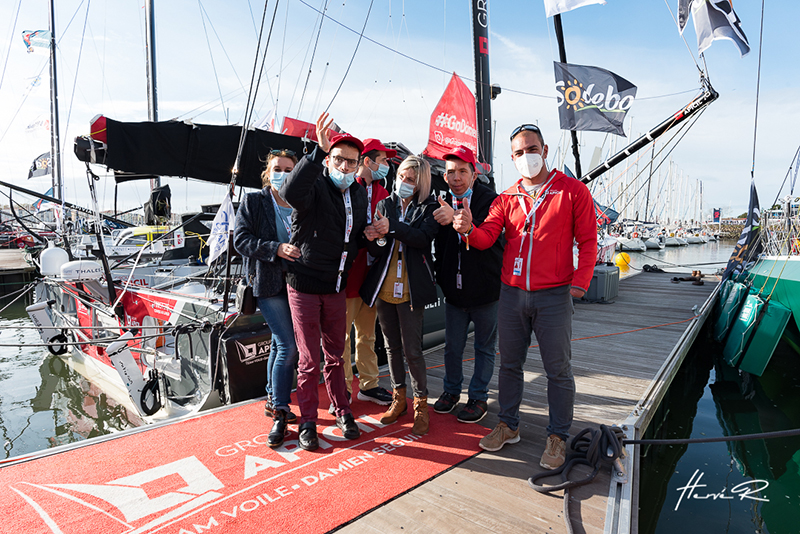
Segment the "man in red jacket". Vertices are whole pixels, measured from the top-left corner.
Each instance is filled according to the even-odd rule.
[[[470,246],[483,250],[491,246],[504,230],[506,239],[501,276],[502,283],[498,309],[498,324],[500,359],[498,395],[500,421],[494,430],[479,442],[484,450],[497,451],[505,444],[519,442],[519,412],[524,386],[523,366],[531,340],[531,333],[535,333],[547,379],[549,417],[547,445],[539,464],[552,470],[563,464],[567,439],[573,418],[575,387],[571,366],[572,298],[582,298],[590,283],[596,256],[596,226],[592,196],[584,184],[556,170],[548,170],[545,164],[548,148],[538,127],[525,123],[511,133],[512,159],[522,178],[494,201],[484,222],[478,227],[473,226],[469,207],[454,214],[453,227],[465,236]],[[573,242],[577,242],[579,257],[577,270],[573,266]]]
[[[392,393],[378,385],[378,359],[374,349],[377,308],[368,306],[359,295],[360,290],[371,262],[366,249],[361,248],[351,269],[346,288],[347,305],[346,322],[347,327],[343,357],[347,390],[351,394],[353,376],[351,358],[351,325],[355,326],[356,339],[355,350],[355,361],[359,377],[359,386],[358,399],[387,406],[392,400]],[[389,168],[387,159],[396,156],[397,152],[386,147],[377,139],[366,139],[359,162],[356,181],[366,189],[368,201],[367,224],[371,225],[378,202],[390,195],[380,181],[386,179]]]

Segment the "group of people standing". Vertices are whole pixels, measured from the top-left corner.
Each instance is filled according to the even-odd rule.
[[[548,469],[562,465],[571,424],[575,391],[570,361],[572,297],[581,297],[588,288],[596,255],[594,205],[588,189],[580,182],[545,166],[547,147],[537,126],[522,125],[511,134],[512,158],[522,178],[500,196],[476,179],[478,165],[470,148],[459,146],[445,156],[447,193],[439,198],[431,194],[431,168],[425,159],[412,155],[400,162],[391,194],[381,184],[396,153],[376,139],[360,140],[348,134],[330,134],[331,119],[325,113],[316,121],[318,148],[299,160],[291,150],[271,151],[262,177],[264,188],[245,197],[236,216],[234,247],[246,258],[246,274],[274,340],[268,364],[266,413],[274,418],[268,441],[273,448],[282,445],[290,424],[298,421],[288,404],[296,365],[299,409],[299,447],[311,451],[319,447],[316,426],[319,405],[318,386],[321,371],[331,404],[329,410],[347,440],[361,435],[352,413],[351,326],[355,332],[355,363],[359,377],[358,399],[389,406],[380,423],[391,424],[408,413],[406,367],[413,396],[413,434],[426,435],[430,424],[426,365],[421,346],[424,308],[437,300],[436,283],[445,295],[445,374],[442,393],[432,408],[439,413],[451,413],[459,406],[464,379],[462,362],[470,321],[474,324],[475,365],[467,390],[467,401],[455,415],[460,422],[475,423],[485,416],[498,336],[500,357],[499,386],[500,423],[479,445],[490,452],[519,441],[520,406],[524,388],[523,367],[533,332],[536,336],[547,376],[550,417],[547,445],[540,464]],[[376,316],[380,324],[388,356],[392,392],[379,386],[377,357],[374,350]],[[578,245],[579,266],[573,267],[573,241]],[[325,363],[320,371],[320,345]]]

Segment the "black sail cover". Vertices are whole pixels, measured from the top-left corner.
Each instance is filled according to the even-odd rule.
[[[157,176],[186,177],[208,182],[224,184],[229,183],[236,158],[242,126],[226,126],[195,124],[174,121],[162,122],[121,122],[106,118],[107,140],[105,159],[99,162],[114,170],[132,174],[116,174],[115,181],[120,182]],[[257,129],[247,131],[236,185],[258,189],[262,188],[260,175],[270,151],[287,149],[295,152],[299,158],[313,150],[317,145],[312,141]]]

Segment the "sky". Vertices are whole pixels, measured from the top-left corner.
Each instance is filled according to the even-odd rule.
[[[638,86],[637,97],[624,124],[627,138],[589,132],[580,134],[582,167],[588,171],[595,147],[619,148],[677,112],[696,95],[700,86],[696,61],[706,65],[711,82],[720,95],[670,154],[686,185],[702,181],[704,211],[720,206],[727,217],[746,211],[755,142],[755,179],[762,206],[772,205],[800,143],[794,124],[800,115],[800,77],[792,59],[799,56],[792,23],[800,14],[797,2],[766,3],[757,130],[755,126],[761,2],[737,0],[733,3],[753,50],[744,59],[731,41],[717,40],[698,61],[696,38],[691,20],[681,38],[673,18],[678,0],[608,0],[607,4],[582,7],[562,15],[568,62],[608,69]],[[326,0],[279,0],[267,52],[266,71],[256,96],[255,115],[259,119],[275,107],[278,114],[313,122],[326,108],[341,127],[359,137],[401,142],[416,154],[426,147],[430,117],[453,71],[474,89],[469,0],[327,0],[327,18],[319,28],[318,11]],[[58,0],[56,8],[57,59],[65,199],[89,207],[90,199],[84,165],[72,154],[73,137],[88,134],[90,120],[99,113],[120,121],[147,121],[144,0]],[[242,124],[257,50],[258,31],[265,5],[255,0],[155,0],[159,118],[210,124]],[[504,90],[493,103],[495,176],[502,190],[519,178],[510,159],[509,133],[520,123],[539,123],[550,149],[549,165],[559,164],[565,135],[559,128],[552,61],[559,59],[552,18],[546,18],[542,0],[489,0],[491,82]],[[49,64],[45,48],[26,54],[21,31],[48,28],[47,0],[3,0],[0,4],[0,126],[0,178],[44,193],[50,186],[49,176],[26,180],[31,161],[49,149],[49,132],[33,126],[49,119]],[[221,202],[225,188],[178,178],[163,178],[171,187],[174,212],[198,211],[200,205]],[[120,211],[142,205],[148,198],[147,183],[120,183],[116,197]],[[96,167],[99,209],[114,208],[114,182],[102,167]],[[268,1],[264,42],[275,10],[275,0]],[[595,195],[615,199],[616,192],[595,191]],[[570,154],[565,164],[575,168]]]

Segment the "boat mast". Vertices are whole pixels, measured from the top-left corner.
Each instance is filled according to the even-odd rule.
[[[560,12],[554,16],[554,24],[559,50],[560,63],[567,63],[563,31]],[[575,161],[575,177],[579,179],[582,177],[579,149],[579,145],[576,131],[572,129],[571,134],[573,154]]]
[[[500,88],[491,86],[489,64],[488,37],[488,8],[489,0],[471,0],[476,92],[477,122],[478,150],[478,160],[493,166],[491,102],[500,92]],[[493,170],[487,172],[490,187],[494,189],[495,185]]]
[[[154,12],[154,0],[145,0],[146,35],[147,59],[146,65],[148,85],[147,84],[148,107],[148,120],[154,122],[158,122],[157,103],[156,62],[155,37]],[[150,180],[151,190],[161,186],[160,177],[156,176]]]
[[[50,10],[49,17],[50,43],[50,103],[51,125],[51,174],[53,190],[53,197],[62,201],[62,171],[60,157],[59,124],[58,105],[57,79],[56,58],[56,38],[54,4],[54,0],[49,0],[49,6]]]

